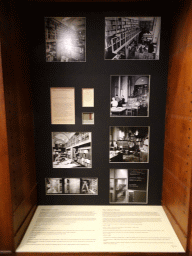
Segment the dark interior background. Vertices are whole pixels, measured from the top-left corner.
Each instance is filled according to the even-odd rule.
[[[38,204],[44,204],[109,205],[109,168],[136,169],[149,169],[149,182],[148,205],[161,205],[161,196],[163,161],[164,131],[166,95],[169,52],[169,42],[171,35],[171,29],[174,24],[174,17],[178,14],[173,11],[178,9],[179,1],[170,1],[171,5],[165,6],[159,1],[150,2],[146,1],[140,2],[110,2],[104,3],[97,2],[92,2],[40,3],[34,1],[28,2],[22,8],[23,12],[21,16],[24,20],[21,20],[24,35],[27,39],[27,46],[29,50],[30,72],[30,77],[32,85],[31,93],[33,101],[36,156],[37,183],[38,185]],[[120,60],[116,61],[108,60],[104,60],[104,36],[105,16],[161,16],[160,60]],[[86,17],[86,62],[61,63],[46,62],[45,51],[44,17]],[[150,98],[149,117],[138,117],[130,118],[126,117],[118,118],[110,117],[109,113],[110,99],[110,75],[150,75]],[[52,146],[51,131],[87,131],[92,132],[92,168],[84,169],[52,169]],[[150,140],[149,163],[109,163],[109,126],[150,126]],[[45,195],[45,177],[98,177],[98,196],[82,195]],[[75,125],[51,125],[50,100],[50,87],[75,87]],[[82,108],[81,88],[94,88],[95,97],[94,95],[95,104],[94,108]],[[82,125],[82,120],[81,116],[83,111],[90,111],[95,113],[95,125]]]

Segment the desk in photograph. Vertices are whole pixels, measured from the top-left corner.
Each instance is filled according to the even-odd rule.
[[[125,107],[112,107],[111,109],[111,113],[115,113],[116,115],[116,113],[120,115],[124,112],[125,112],[127,108]]]

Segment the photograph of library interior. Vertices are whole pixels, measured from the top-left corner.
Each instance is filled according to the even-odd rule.
[[[45,17],[45,29],[46,51],[46,62],[84,62],[85,60],[86,30],[86,19],[79,17]]]
[[[91,143],[92,138],[90,132],[52,132],[52,146],[53,168],[77,168],[82,167],[87,168],[91,168],[92,164],[92,155],[91,150],[92,152]]]
[[[105,59],[119,60],[120,59],[140,59],[157,60],[159,59],[160,45],[160,40],[161,18],[159,17],[105,17]]]
[[[148,170],[142,170],[114,169],[110,169],[110,195],[109,199],[110,203],[120,204],[127,203],[142,203],[146,204],[148,199],[147,197],[148,195]]]
[[[110,116],[119,117],[127,117],[125,116],[134,117],[138,116],[142,117],[146,117],[149,116],[149,90],[150,76],[144,76],[138,75],[132,76],[124,75],[122,76],[111,76],[111,93],[110,98],[111,96]]]
[[[112,126],[114,127],[110,127],[110,139],[109,144],[110,142],[109,149],[110,147],[109,156],[110,162],[148,162],[149,160],[149,127],[120,127]]]

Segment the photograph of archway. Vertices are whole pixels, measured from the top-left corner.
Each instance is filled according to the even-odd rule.
[[[150,87],[150,75],[112,75],[110,78],[110,116],[113,117],[149,117],[149,109]]]
[[[160,41],[161,21],[161,17],[105,17],[105,60],[159,60],[160,54]]]

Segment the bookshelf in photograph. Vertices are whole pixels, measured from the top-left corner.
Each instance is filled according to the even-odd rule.
[[[161,17],[105,17],[105,60],[134,59],[159,59],[160,34],[161,22]]]
[[[45,17],[45,31],[46,53],[46,62],[85,62],[85,54],[86,48],[85,50],[86,40],[86,19],[83,17]]]

